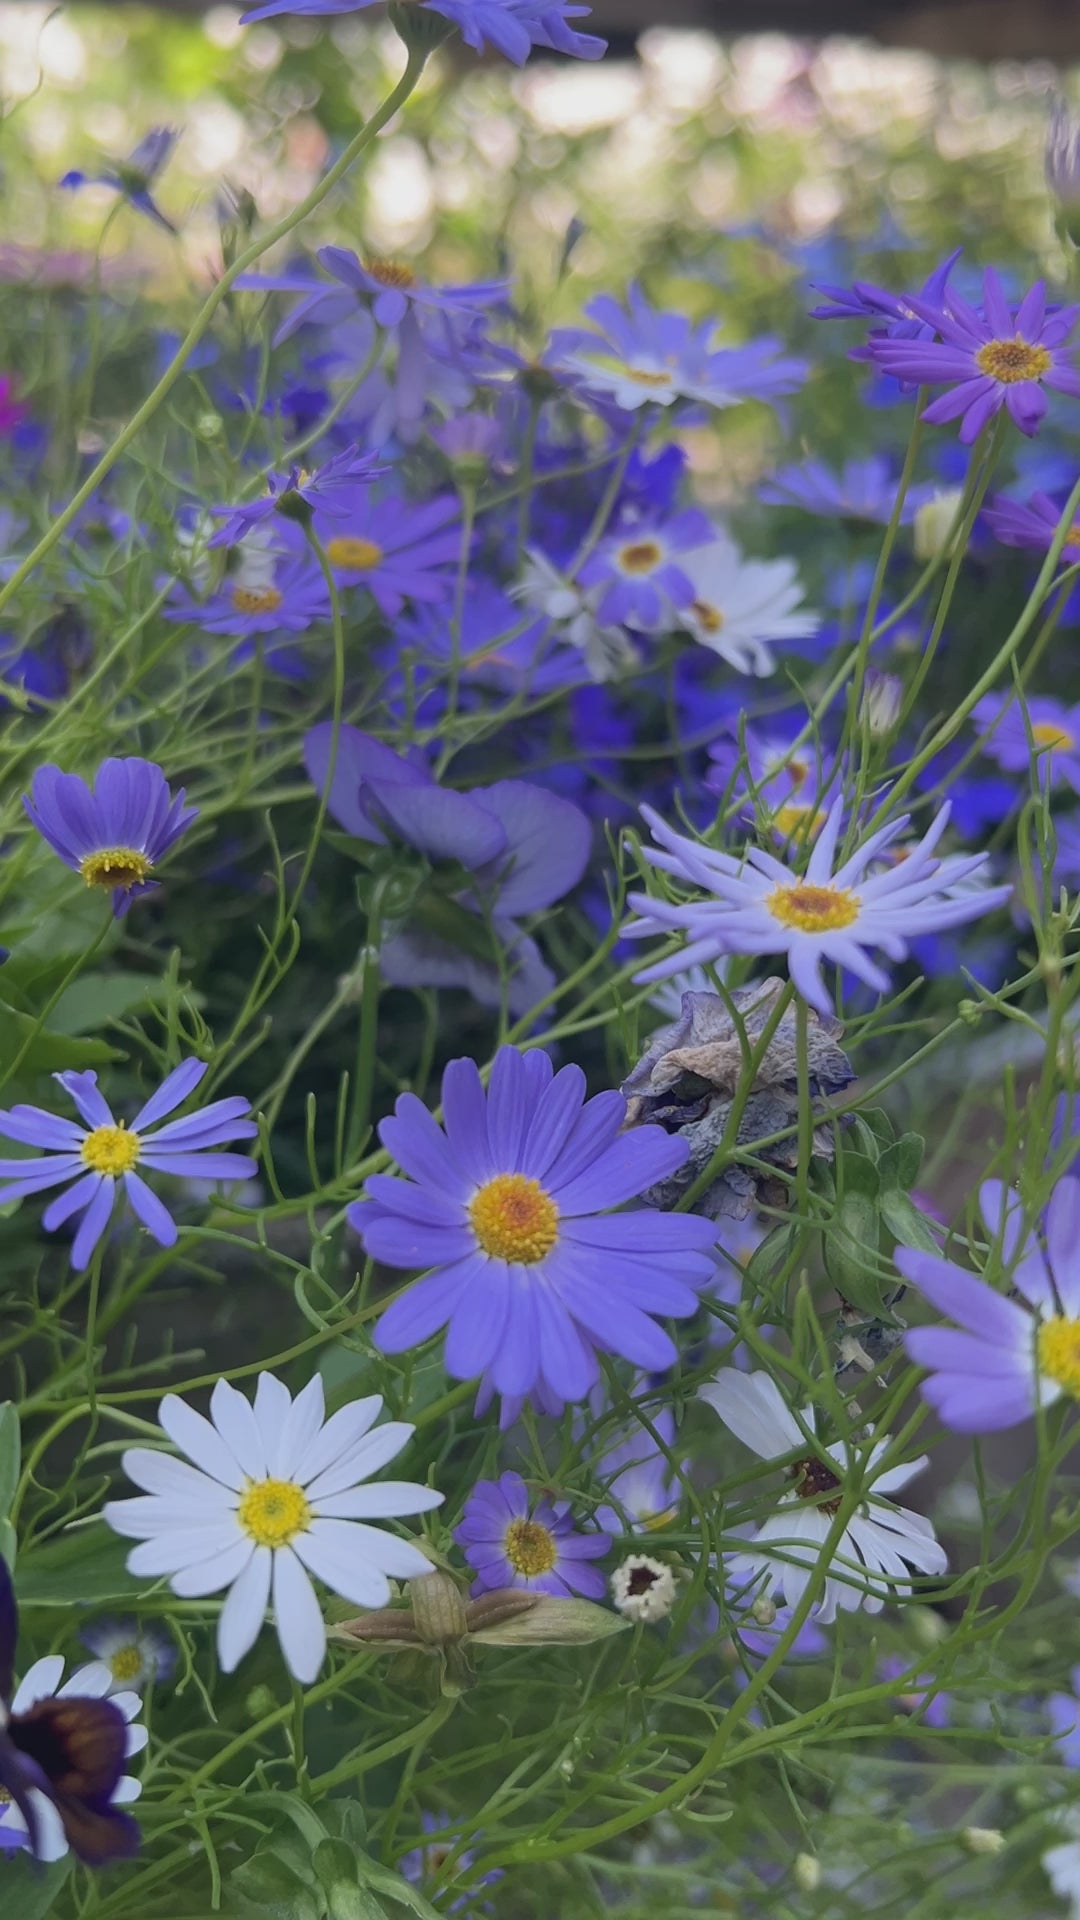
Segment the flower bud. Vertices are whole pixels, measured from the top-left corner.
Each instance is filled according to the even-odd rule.
[[[914,1640],[923,1648],[934,1648],[947,1638],[950,1631],[948,1622],[930,1607],[914,1607],[907,1610],[906,1621]]]
[[[674,1574],[670,1566],[648,1555],[636,1554],[627,1558],[615,1571],[610,1582],[615,1608],[629,1620],[641,1623],[653,1623],[667,1616],[675,1603],[676,1587]]]
[[[775,1622],[777,1615],[777,1608],[772,1599],[766,1595],[759,1595],[755,1600],[750,1610],[753,1619],[758,1626],[764,1628],[771,1627]]]
[[[930,499],[922,504],[915,513],[913,527],[913,542],[915,558],[927,562],[944,554],[951,544],[950,536],[953,530],[962,497],[962,490],[956,487],[936,491]]]
[[[998,1855],[1005,1849],[1007,1843],[1005,1835],[998,1829],[993,1829],[971,1826],[963,1829],[960,1837],[965,1848],[973,1855],[991,1857]]]
[[[819,1889],[822,1877],[821,1867],[817,1857],[809,1853],[801,1852],[794,1859],[792,1872],[797,1888],[806,1893],[814,1893]]]
[[[422,1644],[414,1625],[411,1611],[403,1608],[378,1609],[360,1616],[342,1621],[328,1629],[331,1640],[350,1643],[361,1642],[382,1646],[388,1649],[417,1648]]]
[[[867,670],[864,683],[859,718],[866,726],[871,738],[886,739],[893,733],[900,716],[903,694],[903,685],[897,676],[871,668]]]
[[[481,1643],[503,1646],[550,1644],[577,1645],[589,1644],[624,1630],[629,1623],[607,1609],[585,1600],[559,1598],[541,1594],[535,1596],[535,1604],[528,1612],[473,1631],[472,1638]]]
[[[466,1610],[460,1589],[450,1574],[437,1570],[429,1574],[412,1579],[409,1588],[414,1628],[421,1641],[430,1646],[446,1646],[462,1640],[467,1632]]]

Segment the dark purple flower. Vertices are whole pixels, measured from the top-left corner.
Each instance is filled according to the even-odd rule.
[[[43,1794],[58,1814],[68,1846],[86,1865],[98,1865],[137,1850],[139,1831],[130,1815],[113,1803],[128,1751],[128,1723],[120,1706],[105,1698],[67,1694],[37,1699],[23,1710],[14,1711],[14,1661],[18,1627],[18,1612],[9,1568],[0,1556],[0,1791],[13,1802],[25,1825],[30,1851],[40,1856],[43,1846],[42,1823],[34,1800]]]
[[[257,1136],[248,1101],[239,1096],[213,1102],[208,1108],[160,1126],[156,1124],[188,1098],[205,1074],[206,1063],[187,1058],[174,1069],[128,1125],[117,1122],[99,1090],[94,1071],[57,1073],[53,1076],[72,1099],[86,1125],[82,1126],[28,1104],[0,1111],[0,1137],[47,1150],[41,1158],[0,1159],[0,1205],[64,1184],[68,1190],[46,1208],[42,1224],[50,1232],[82,1213],[72,1252],[73,1267],[83,1269],[110,1223],[118,1180],[134,1213],[160,1245],[171,1247],[177,1240],[176,1222],[137,1170],[223,1181],[251,1179],[257,1171],[256,1162],[246,1155],[209,1151],[226,1142]]]
[[[82,778],[50,764],[36,770],[30,796],[23,796],[24,807],[35,828],[69,867],[80,873],[87,885],[112,891],[114,914],[123,915],[134,899],[152,890],[158,883],[150,877],[161,859],[197,816],[197,808],[185,808],[183,788],[173,797],[162,770],[154,763],[137,758],[107,759],[100,765],[92,791]]]
[[[372,1257],[390,1266],[434,1270],[385,1311],[375,1337],[383,1351],[400,1352],[421,1344],[449,1322],[444,1364],[455,1378],[486,1374],[495,1391],[511,1397],[541,1391],[566,1401],[581,1400],[598,1379],[597,1352],[613,1352],[646,1369],[666,1369],[677,1356],[672,1340],[653,1316],[687,1317],[697,1309],[696,1288],[709,1280],[714,1227],[695,1216],[644,1209],[610,1214],[684,1162],[686,1145],[650,1125],[623,1134],[627,1108],[623,1095],[607,1091],[585,1102],[585,1077],[577,1066],[556,1073],[543,1051],[500,1048],[486,1090],[471,1059],[451,1060],[442,1078],[443,1129],[414,1095],[405,1093],[379,1129],[381,1141],[408,1178],[373,1175],[348,1216]]]
[[[497,1481],[479,1481],[465,1504],[462,1522],[454,1530],[454,1540],[463,1548],[466,1561],[476,1572],[472,1593],[515,1587],[565,1598],[575,1593],[596,1601],[605,1597],[604,1575],[586,1563],[606,1555],[612,1543],[607,1532],[576,1533],[568,1506],[532,1498],[520,1474],[505,1471]]]
[[[461,1849],[448,1830],[452,1825],[450,1813],[435,1815],[425,1810],[421,1815],[421,1829],[426,1836],[443,1836],[426,1838],[423,1843],[405,1854],[397,1862],[398,1871],[406,1881],[436,1895],[449,1884],[465,1880],[475,1887],[491,1885],[503,1878],[503,1869],[493,1869],[476,1878],[471,1871],[477,1855],[476,1847]],[[478,1910],[472,1892],[468,1890],[445,1906],[445,1912],[468,1914],[493,1911],[486,1901]]]
[[[917,296],[892,291],[864,281],[855,281],[850,289],[822,284],[814,289],[827,295],[827,304],[809,310],[811,317],[822,319],[884,319],[889,323],[874,336],[892,340],[933,338],[937,325],[919,311],[917,304],[919,300],[938,305],[946,298],[949,277],[962,249],[957,249],[933,270]],[[855,349],[851,357],[867,358],[868,349]]]
[[[1042,282],[1036,283],[1015,309],[1006,301],[997,273],[988,267],[983,278],[983,311],[978,311],[953,292],[939,305],[911,295],[910,306],[941,336],[937,340],[872,338],[865,353],[885,371],[915,385],[949,384],[950,389],[924,410],[923,419],[938,425],[961,417],[960,441],[968,446],[1003,406],[1023,434],[1034,435],[1047,411],[1046,386],[1080,398],[1080,376],[1065,345],[1080,316],[1080,306],[1062,307],[1048,314]]]

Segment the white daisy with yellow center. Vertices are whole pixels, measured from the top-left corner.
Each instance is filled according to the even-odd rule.
[[[325,1419],[322,1380],[317,1375],[295,1399],[271,1374],[259,1375],[254,1405],[223,1380],[211,1396],[209,1421],[173,1394],[164,1398],[158,1414],[165,1432],[188,1460],[139,1447],[124,1453],[124,1469],[146,1497],[108,1503],[104,1517],[117,1532],[142,1542],[128,1558],[129,1571],[144,1578],[168,1577],[174,1593],[190,1600],[228,1589],[218,1622],[218,1652],[222,1669],[231,1672],[255,1641],[270,1603],[289,1671],[304,1685],[313,1682],[323,1662],[326,1642],[322,1610],[310,1576],[356,1606],[382,1608],[390,1600],[389,1578],[406,1579],[431,1571],[431,1562],[414,1544],[365,1522],[421,1513],[440,1504],[443,1496],[429,1487],[400,1481],[361,1485],[399,1453],[415,1429],[400,1421],[374,1425],[383,1404],[380,1395],[358,1400]]]
[[[803,593],[795,563],[788,559],[748,560],[726,532],[718,528],[713,542],[680,555],[680,567],[694,585],[694,600],[681,611],[680,621],[699,643],[726,660],[739,672],[761,676],[771,675],[777,666],[770,645],[812,637],[820,625],[820,615],[803,605]]]

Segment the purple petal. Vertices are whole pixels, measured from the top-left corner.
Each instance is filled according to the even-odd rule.
[[[71,1256],[73,1268],[80,1271],[87,1266],[98,1243],[108,1227],[115,1196],[115,1181],[110,1177],[103,1177],[97,1192],[87,1208],[75,1238]]]
[[[161,1201],[135,1172],[129,1172],[124,1177],[124,1186],[132,1208],[138,1218],[160,1245],[168,1247],[175,1244],[178,1236],[176,1224]]]
[[[179,1106],[201,1081],[207,1070],[207,1063],[190,1058],[181,1062],[166,1078],[158,1089],[136,1114],[131,1124],[134,1131],[147,1128]]]

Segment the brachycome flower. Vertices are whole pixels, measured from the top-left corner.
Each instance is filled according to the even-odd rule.
[[[796,565],[786,558],[764,561],[746,559],[726,531],[718,528],[711,543],[683,555],[680,565],[694,587],[694,598],[683,608],[678,620],[702,646],[707,647],[742,673],[768,676],[777,670],[770,644],[813,637],[820,624],[820,616],[804,606]]]
[[[585,59],[601,58],[607,44],[596,36],[580,33],[569,25],[570,20],[590,14],[589,6],[569,4],[569,0],[421,0],[424,8],[454,23],[467,45],[480,52],[489,44],[517,65],[524,62],[534,46]],[[376,0],[264,0],[241,16],[242,24],[283,15],[339,15],[365,10]]]
[[[434,1270],[386,1309],[375,1338],[385,1352],[401,1352],[423,1343],[449,1322],[445,1366],[458,1379],[485,1374],[496,1392],[513,1397],[535,1393],[560,1401],[581,1401],[598,1378],[597,1352],[614,1352],[647,1369],[665,1368],[675,1361],[676,1347],[655,1316],[687,1318],[697,1307],[696,1290],[711,1277],[714,1228],[692,1215],[645,1210],[610,1213],[682,1164],[687,1148],[653,1126],[622,1132],[627,1110],[622,1095],[606,1091],[585,1102],[585,1074],[574,1064],[555,1072],[546,1053],[500,1048],[486,1090],[473,1060],[451,1060],[442,1079],[443,1129],[414,1094],[405,1093],[379,1136],[408,1179],[373,1174],[348,1216],[372,1257],[390,1266]]]
[[[957,1323],[957,1328],[920,1327],[906,1334],[909,1357],[930,1371],[920,1390],[946,1425],[963,1432],[980,1433],[1012,1427],[1063,1396],[1080,1399],[1080,1182],[1070,1176],[1059,1180],[1046,1213],[1045,1254],[1033,1236],[1024,1233],[1020,1199],[996,1179],[983,1183],[978,1197],[983,1221],[996,1241],[1009,1274],[1009,1295],[937,1254],[901,1248],[894,1257],[901,1272],[940,1311]]]
[[[212,1151],[224,1142],[255,1137],[258,1131],[247,1100],[239,1096],[211,1103],[210,1107],[157,1127],[157,1123],[187,1099],[207,1071],[207,1064],[190,1058],[180,1063],[136,1114],[130,1126],[116,1120],[98,1088],[95,1071],[58,1073],[53,1076],[71,1097],[86,1126],[25,1104],[0,1112],[0,1136],[48,1150],[42,1158],[0,1159],[0,1205],[65,1183],[69,1189],[46,1209],[42,1225],[51,1232],[82,1212],[71,1258],[76,1269],[86,1267],[111,1218],[119,1182],[134,1214],[162,1246],[173,1246],[178,1231],[171,1215],[137,1170],[223,1181],[252,1179],[258,1164],[246,1154]]]
[[[152,1620],[141,1622],[132,1615],[103,1617],[80,1630],[81,1642],[110,1670],[112,1694],[124,1689],[140,1690],[152,1684],[162,1684],[171,1678],[177,1662],[176,1644],[166,1629]]]
[[[173,797],[160,766],[138,758],[109,759],[99,766],[92,790],[82,778],[50,764],[38,769],[23,804],[32,823],[65,864],[79,873],[88,886],[111,891],[115,915],[124,915],[133,900],[158,885],[152,876],[160,860],[197,816],[197,808],[185,808],[183,788]]]
[[[648,1555],[634,1554],[620,1564],[611,1578],[612,1599],[617,1610],[629,1619],[639,1623],[655,1623],[670,1614],[676,1599],[675,1576],[670,1566]]]
[[[133,1724],[143,1705],[137,1692],[115,1690],[109,1668],[99,1661],[82,1666],[64,1681],[64,1658],[51,1654],[34,1663],[17,1688],[11,1706],[12,1714],[33,1723],[36,1711],[42,1702],[57,1702],[52,1711],[64,1716],[71,1701],[103,1701],[106,1697],[125,1723],[124,1758],[129,1758],[146,1747],[148,1736],[145,1726]],[[52,1862],[79,1848],[79,1819],[61,1801],[35,1785],[27,1793],[36,1819],[35,1854],[41,1861]],[[143,1790],[140,1781],[122,1772],[110,1788],[101,1792],[101,1818],[125,1843],[125,1850],[137,1836],[129,1817],[118,1811],[136,1801]],[[14,1802],[0,1797],[0,1857],[5,1850],[31,1849],[28,1820]]]
[[[548,1498],[533,1499],[519,1473],[506,1471],[497,1481],[478,1481],[465,1505],[462,1521],[453,1535],[476,1574],[472,1590],[475,1596],[486,1591],[518,1587],[562,1597],[575,1593],[598,1600],[604,1593],[604,1576],[587,1563],[606,1554],[612,1542],[604,1532],[577,1533],[566,1503],[555,1505]]]
[[[728,1574],[737,1585],[760,1579],[763,1595],[782,1591],[786,1603],[797,1606],[815,1570],[819,1568],[854,1460],[847,1446],[807,1440],[807,1429],[813,1433],[813,1411],[807,1407],[797,1421],[770,1375],[725,1369],[699,1392],[732,1433],[764,1461],[791,1459],[785,1469],[792,1488],[781,1498],[775,1514],[756,1528],[743,1551],[728,1557]],[[828,1624],[839,1610],[876,1612],[910,1588],[910,1569],[926,1575],[941,1575],[947,1559],[927,1519],[882,1497],[900,1490],[927,1465],[927,1455],[873,1477],[873,1469],[890,1444],[879,1436],[861,1465],[861,1476],[874,1481],[834,1543],[814,1613],[819,1623]]]
[[[366,1522],[428,1511],[444,1498],[431,1488],[403,1481],[362,1485],[401,1451],[415,1429],[400,1421],[374,1426],[383,1405],[381,1396],[364,1397],[325,1419],[322,1379],[317,1374],[295,1399],[273,1375],[260,1373],[254,1405],[222,1379],[214,1387],[208,1420],[175,1395],[166,1395],[159,1408],[160,1423],[187,1461],[141,1447],[123,1455],[123,1467],[145,1496],[107,1503],[104,1516],[116,1532],[143,1542],[129,1555],[128,1570],[141,1577],[168,1577],[174,1593],[192,1599],[228,1589],[218,1622],[217,1652],[224,1671],[231,1672],[255,1642],[271,1600],[281,1649],[291,1673],[305,1685],[314,1681],[325,1656],[324,1620],[310,1575],[353,1604],[378,1609],[390,1600],[388,1578],[405,1579],[431,1571],[431,1563],[415,1545]]]

